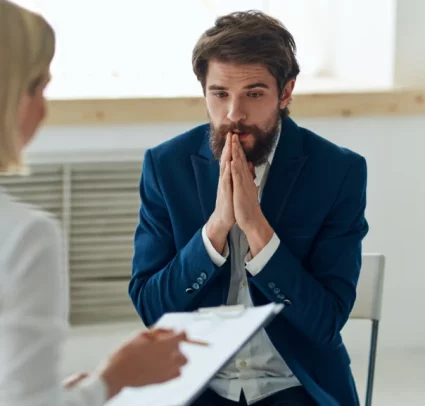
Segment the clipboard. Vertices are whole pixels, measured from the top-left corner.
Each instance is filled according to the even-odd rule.
[[[185,343],[181,343],[181,350],[188,359],[188,363],[183,367],[181,376],[171,381],[141,388],[126,388],[114,398],[107,402],[105,406],[188,406],[199,397],[219,371],[248,343],[250,339],[270,322],[284,308],[283,304],[270,303],[270,304],[256,307],[232,306],[222,306],[215,308],[202,308],[195,312],[187,313],[167,313],[156,323],[155,327],[172,329],[176,331],[185,330],[190,339],[208,342],[209,346],[201,346]]]

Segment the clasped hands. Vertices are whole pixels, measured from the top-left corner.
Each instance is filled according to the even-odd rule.
[[[239,141],[238,135],[228,133],[220,162],[220,173],[215,210],[207,223],[206,230],[208,236],[216,251],[223,253],[228,233],[236,222],[239,227],[245,234],[253,257],[263,249],[273,236],[273,231],[263,214],[258,199],[258,191],[254,181],[255,174],[253,165],[247,162],[245,154]]]

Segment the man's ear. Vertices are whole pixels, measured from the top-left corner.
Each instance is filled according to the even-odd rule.
[[[279,105],[280,110],[282,110],[286,108],[289,104],[292,98],[292,94],[295,86],[295,79],[290,79],[286,84],[281,94]]]

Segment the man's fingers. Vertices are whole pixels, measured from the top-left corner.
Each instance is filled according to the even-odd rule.
[[[241,163],[242,167],[246,170],[248,170],[248,163],[246,159],[245,153],[243,150],[242,145],[241,145],[237,134],[233,134],[232,141],[232,156],[234,160],[239,160]]]
[[[220,175],[222,175],[224,171],[225,165],[226,160],[227,162],[227,158],[228,152],[227,154],[228,146],[227,139],[226,142],[222,151],[222,153],[220,161]]]
[[[233,157],[231,171],[233,181],[235,176],[239,176],[239,182],[242,182],[242,176],[244,180],[249,172],[248,164],[245,158],[245,154],[240,143],[238,138],[236,134],[232,138]]]
[[[240,145],[239,140],[237,134],[233,134],[232,139],[232,156],[233,160],[239,159],[240,157],[240,151],[238,147]]]
[[[221,176],[219,185],[225,193],[231,193],[232,189],[231,167],[231,162],[227,160],[224,166],[224,171],[222,176]]]
[[[227,161],[225,165],[224,181],[229,184],[230,184],[231,176],[231,162],[229,161]]]
[[[256,176],[255,173],[255,169],[254,165],[250,162],[248,162],[248,168],[253,177],[254,180]]]
[[[238,187],[240,185],[241,181],[241,175],[238,166],[239,166],[237,162],[236,161],[232,161],[231,164],[231,169],[232,179],[234,187]]]
[[[230,161],[232,157],[231,141],[232,135],[232,134],[229,132],[226,137],[226,147],[227,145],[226,152],[226,160]]]
[[[225,168],[225,164],[226,162],[231,160],[232,154],[231,135],[229,132],[226,137],[226,142],[222,152],[222,154],[220,162],[220,175],[223,175]]]
[[[248,163],[246,159],[246,156],[238,137],[236,136],[234,141],[236,145],[235,146],[235,152],[238,156],[238,157],[241,161],[243,166],[247,169],[248,169]]]

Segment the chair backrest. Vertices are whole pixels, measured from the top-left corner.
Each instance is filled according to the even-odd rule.
[[[350,319],[359,319],[380,320],[383,291],[384,272],[385,264],[385,256],[381,254],[363,254],[362,259],[362,264],[359,281],[357,287],[357,296],[355,304],[350,315]]]

